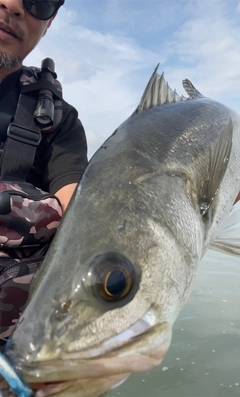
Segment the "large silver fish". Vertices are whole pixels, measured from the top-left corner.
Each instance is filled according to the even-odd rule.
[[[42,267],[33,281],[30,299],[9,344],[6,354],[28,382],[48,382],[48,386],[38,385],[37,396],[49,395],[86,397],[100,395],[127,378],[131,372],[144,371],[160,364],[170,345],[172,326],[187,298],[200,260],[217,234],[220,224],[229,212],[240,189],[240,116],[225,106],[201,95],[187,79],[182,82],[189,96],[187,100],[173,92],[155,70],[135,113],[121,125],[93,156],[66,214]]]

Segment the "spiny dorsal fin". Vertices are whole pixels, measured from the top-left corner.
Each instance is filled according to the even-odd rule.
[[[183,86],[185,90],[189,96],[190,100],[191,99],[201,96],[202,98],[202,95],[194,86],[191,82],[190,80],[186,79],[185,78],[182,82]]]
[[[157,71],[159,64],[158,64],[153,73],[145,89],[143,94],[139,105],[133,114],[135,114],[153,107],[153,106],[160,105],[187,100],[184,96],[179,96],[174,89],[174,91],[170,88],[164,78],[164,73],[161,75],[158,74]]]

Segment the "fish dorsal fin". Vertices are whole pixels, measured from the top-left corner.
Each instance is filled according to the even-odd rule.
[[[179,102],[187,99],[186,97],[178,95],[175,90],[173,91],[168,85],[164,78],[164,71],[160,76],[157,72],[159,65],[158,64],[153,73],[145,89],[143,94],[139,105],[133,114],[135,114],[151,108],[157,105],[163,105],[169,103]]]
[[[191,99],[198,97],[202,97],[203,96],[194,86],[191,82],[190,80],[186,79],[185,78],[182,82],[183,86],[185,90],[189,96],[190,100]]]

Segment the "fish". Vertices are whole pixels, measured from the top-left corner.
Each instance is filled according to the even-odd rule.
[[[51,395],[61,396],[94,397],[102,395],[123,382],[134,372],[147,371],[161,363],[171,343],[173,325],[191,292],[191,288],[200,261],[207,249],[213,247],[222,224],[230,212],[240,189],[240,117],[237,112],[216,101],[202,95],[188,79],[183,80],[183,86],[189,97],[179,95],[168,86],[163,73],[159,75],[156,67],[144,91],[140,103],[132,115],[119,126],[92,157],[75,192],[43,263],[33,280],[27,305],[6,348],[5,356],[33,389],[36,397]],[[219,239],[215,247],[224,249],[224,241]],[[234,247],[233,254],[239,254],[239,248]]]

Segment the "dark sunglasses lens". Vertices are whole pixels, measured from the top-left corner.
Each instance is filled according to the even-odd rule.
[[[47,20],[51,18],[57,11],[64,2],[63,0],[23,0],[23,4],[26,9],[30,14],[38,19],[43,20]]]

